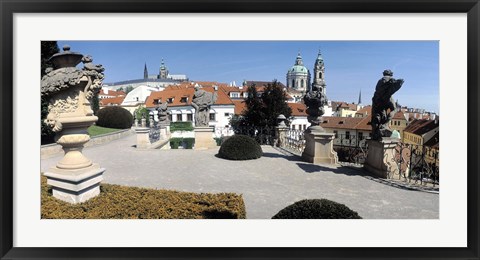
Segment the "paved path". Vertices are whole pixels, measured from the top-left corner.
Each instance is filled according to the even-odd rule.
[[[362,171],[343,166],[333,167],[313,165],[298,160],[298,157],[286,155],[270,146],[262,146],[264,153],[261,159],[246,161],[229,161],[215,157],[218,149],[201,151],[191,150],[140,150],[135,148],[136,137],[133,135],[101,145],[84,149],[85,155],[107,169],[104,175],[104,182],[114,184],[195,192],[231,192],[242,194],[246,205],[247,218],[268,219],[285,207],[301,199],[326,198],[346,205],[360,214],[363,218],[376,219],[396,219],[423,218],[430,219],[439,217],[439,195],[425,192],[409,190],[390,186],[373,180]],[[61,158],[54,157],[41,161],[41,167],[44,172]]]

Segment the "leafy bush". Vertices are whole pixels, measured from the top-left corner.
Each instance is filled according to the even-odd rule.
[[[122,129],[126,129],[131,127],[133,122],[133,117],[131,113],[127,110],[121,107],[115,106],[111,106],[100,109],[97,114],[98,118],[96,125],[103,127],[110,128]]]
[[[41,218],[44,219],[204,219],[208,218],[225,219],[233,218],[240,219],[246,218],[245,205],[242,196],[232,193],[219,193],[215,194],[207,193],[197,193],[160,190],[105,184],[101,184],[101,191],[100,195],[83,203],[77,204],[71,204],[58,200],[52,196],[50,187],[46,183],[46,177],[42,176],[41,191]]]
[[[272,219],[361,219],[357,212],[350,209],[346,206],[342,204],[332,201],[325,199],[305,199],[288,206],[277,213]]]
[[[135,117],[137,121],[138,124],[141,125],[142,118],[145,118],[146,122],[146,126],[149,127],[150,125],[150,110],[144,107],[139,107],[141,108],[136,109],[134,113],[135,113]]]
[[[260,158],[262,156],[263,152],[259,144],[252,138],[248,136],[242,135],[234,135],[225,140],[222,144],[219,150],[218,157],[231,160],[247,160]]]
[[[192,122],[171,122],[170,125],[170,132],[183,131],[193,131],[194,129]]]

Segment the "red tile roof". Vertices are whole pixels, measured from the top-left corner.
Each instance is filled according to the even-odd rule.
[[[340,101],[341,102],[335,101],[333,101],[331,102],[332,106],[332,111],[337,111],[341,108],[342,108],[355,111],[357,110],[357,104]]]
[[[290,108],[291,108],[292,112],[291,116],[307,116],[306,109],[307,109],[305,105],[306,104],[300,103],[287,103]]]
[[[235,115],[241,115],[245,109],[246,108],[246,104],[244,100],[232,100],[232,101],[234,104],[235,105],[234,112]]]
[[[102,88],[99,93],[99,95],[109,96],[113,97],[122,96],[126,96],[126,93],[123,91],[108,90],[108,93],[105,93],[103,88]]]
[[[371,125],[371,118],[369,117],[322,117],[323,121],[320,125],[324,128],[347,129],[370,131],[372,130]]]
[[[190,106],[194,93],[194,86],[187,86],[189,87],[181,86],[170,86],[162,91],[152,92],[145,102],[147,108],[154,108],[157,104],[153,101],[162,99],[162,102],[166,102],[168,99],[173,98],[173,102],[168,104],[169,107],[180,106]],[[217,100],[215,103],[217,105],[233,105],[232,100],[222,91],[217,91],[218,95]],[[202,89],[209,92],[214,92],[213,87],[203,87]],[[186,102],[180,102],[184,96],[186,98]]]
[[[125,96],[117,96],[119,97],[108,98],[100,99],[99,101],[99,105],[101,106],[116,105],[120,105],[123,101],[125,98]]]
[[[420,136],[429,132],[434,129],[439,127],[439,121],[437,120],[416,119],[415,119],[404,129],[404,132],[407,132],[415,134]]]

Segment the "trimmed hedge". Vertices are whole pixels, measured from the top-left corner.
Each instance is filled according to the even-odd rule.
[[[185,149],[192,149],[195,142],[195,138],[186,138],[178,137],[174,137],[170,139],[170,143],[171,149],[178,149],[181,144]]]
[[[252,138],[248,136],[244,135],[234,135],[225,140],[221,145],[221,146],[217,155],[221,158],[232,160],[247,160],[260,158],[262,156],[263,152],[259,144]]]
[[[357,212],[353,211],[343,204],[332,201],[325,199],[305,199],[297,202],[283,209],[276,214],[272,219],[361,219]]]
[[[97,114],[98,118],[96,125],[99,126],[109,128],[124,129],[131,128],[133,121],[133,117],[131,113],[127,110],[121,107],[115,106],[108,106],[110,107],[105,107],[99,110]]]
[[[41,218],[44,219],[242,219],[246,218],[246,214],[244,202],[242,196],[232,193],[219,193],[215,194],[205,193],[196,193],[161,190],[106,184],[101,184],[101,191],[100,195],[83,203],[77,204],[71,204],[58,200],[52,196],[50,187],[46,183],[46,177],[42,176],[41,189]]]
[[[180,121],[182,122],[171,122],[170,125],[170,132],[183,131],[193,131],[194,129],[192,122],[186,122]]]

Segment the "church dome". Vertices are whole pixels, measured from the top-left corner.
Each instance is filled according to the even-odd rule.
[[[294,65],[294,67],[293,65],[289,71],[290,73],[299,74],[308,74],[308,71],[306,67],[301,65]]]
[[[289,73],[292,74],[297,74],[295,75],[303,74],[307,75],[308,74],[308,70],[303,64],[303,60],[300,54],[299,52],[296,58],[295,64],[290,68]]]

